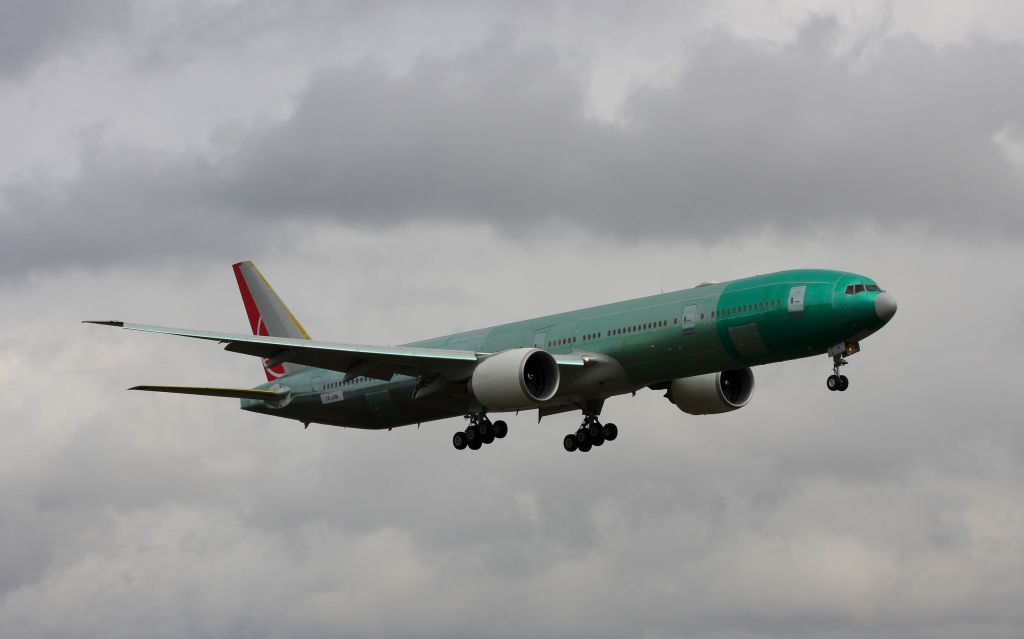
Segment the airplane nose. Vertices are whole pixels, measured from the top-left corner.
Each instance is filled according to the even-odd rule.
[[[887,292],[883,292],[875,297],[875,311],[878,318],[885,322],[889,321],[895,314],[897,310],[897,303],[894,296]]]

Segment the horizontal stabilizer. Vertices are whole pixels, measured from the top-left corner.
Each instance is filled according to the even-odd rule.
[[[210,387],[168,386],[141,385],[130,388],[129,390],[139,390],[220,397],[259,400],[274,402],[285,400],[291,392],[284,388],[276,390],[220,388]]]

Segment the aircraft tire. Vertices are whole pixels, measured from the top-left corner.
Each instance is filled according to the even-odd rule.
[[[839,382],[838,391],[846,391],[849,386],[849,380],[844,374],[839,377]]]
[[[595,423],[589,427],[589,434],[590,440],[593,446],[602,446],[605,440],[603,427]]]
[[[481,439],[476,439],[468,441],[468,447],[472,450],[477,450],[481,448],[482,444]]]
[[[563,440],[563,445],[564,449],[568,452],[572,452],[578,449],[578,442],[574,434],[570,433],[565,436]]]
[[[590,440],[590,436],[586,429],[582,427],[576,431],[575,436],[580,449],[584,443],[589,443]]]
[[[467,445],[466,434],[460,431],[453,435],[453,445],[457,450],[461,450],[465,449]]]
[[[617,426],[613,423],[609,423],[604,426],[604,437],[606,441],[613,441],[617,438],[618,432]]]
[[[489,430],[486,434],[481,436],[481,440],[483,444],[491,444],[495,441],[495,437],[494,433]]]
[[[493,423],[494,436],[499,439],[503,439],[507,435],[508,431],[508,427],[506,422],[502,420],[498,420]]]
[[[586,441],[587,442],[581,442],[578,447],[578,450],[585,453],[590,451],[592,446],[590,442]]]
[[[471,443],[474,441],[480,441],[480,434],[476,426],[470,426],[465,430],[467,441]]]
[[[828,377],[826,381],[827,388],[831,391],[835,391],[839,390],[841,383],[839,376],[833,374]]]
[[[486,419],[483,419],[478,422],[477,427],[479,433],[482,437],[486,439],[488,435],[493,434],[493,427],[490,421]]]

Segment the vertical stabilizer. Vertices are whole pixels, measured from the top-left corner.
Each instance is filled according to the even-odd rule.
[[[232,265],[252,331],[254,335],[310,339],[309,335],[260,272],[251,260]],[[264,359],[264,368],[268,381],[272,381],[283,376],[292,374],[305,367],[290,363],[282,363],[269,367]]]

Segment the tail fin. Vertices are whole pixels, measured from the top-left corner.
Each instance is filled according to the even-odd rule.
[[[309,335],[260,272],[251,260],[233,264],[233,269],[253,334],[256,335],[310,339]],[[264,368],[268,381],[272,381],[283,376],[293,374],[305,367],[290,363],[281,363],[271,366],[264,359]]]

